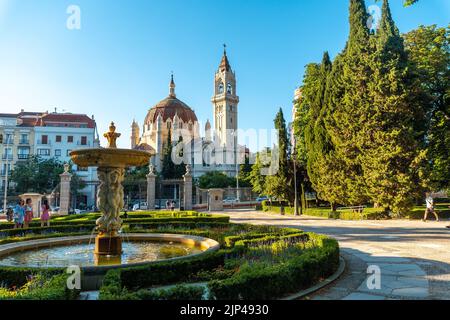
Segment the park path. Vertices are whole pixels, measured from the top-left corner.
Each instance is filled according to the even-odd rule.
[[[450,300],[450,230],[445,228],[450,222],[429,222],[402,220],[374,221],[355,221],[333,220],[314,217],[301,217],[276,215],[253,211],[235,211],[226,212],[234,223],[247,223],[261,225],[271,225],[300,228],[306,231],[328,235],[338,240],[341,248],[341,254],[345,258],[347,266],[344,273],[337,282],[307,298],[316,300],[320,299],[369,300],[414,299],[441,299]],[[370,276],[367,272],[368,266],[377,266],[381,271],[381,289],[369,289],[367,283]]]

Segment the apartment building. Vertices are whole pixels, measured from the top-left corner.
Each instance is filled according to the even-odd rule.
[[[96,126],[95,119],[82,114],[37,112],[36,113],[23,111],[18,114],[0,114],[0,181],[0,189],[4,188],[6,173],[13,169],[18,162],[27,160],[32,155],[37,155],[44,159],[54,158],[60,162],[67,163],[71,160],[69,154],[72,150],[83,148],[91,148],[100,146]],[[78,203],[91,207],[95,204],[96,187],[98,182],[96,168],[84,168],[74,165],[73,170],[86,184],[86,188],[81,190]]]

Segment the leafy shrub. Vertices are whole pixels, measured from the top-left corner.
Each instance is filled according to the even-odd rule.
[[[78,298],[79,294],[79,290],[69,290],[67,287],[67,275],[62,274],[51,277],[42,273],[33,277],[18,289],[13,290],[4,288],[0,288],[0,300],[74,300]]]
[[[273,299],[302,289],[335,272],[339,264],[339,247],[336,241],[323,236],[307,233],[311,243],[314,243],[314,248],[307,250],[302,254],[286,261],[282,264],[268,265],[263,263],[251,265],[251,268],[243,268],[243,272],[238,272],[230,278],[221,280],[213,280],[208,283],[210,294],[212,299],[225,300],[237,300],[242,299],[246,300],[269,299]]]

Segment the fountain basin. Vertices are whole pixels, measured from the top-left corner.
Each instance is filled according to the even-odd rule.
[[[95,149],[79,149],[71,152],[70,155],[73,162],[79,166],[86,167],[98,167],[119,168],[136,166],[136,167],[148,165],[149,159],[153,154],[146,151],[123,149],[101,148]]]
[[[196,236],[169,234],[128,234],[123,238],[124,248],[124,254],[125,260],[123,264],[114,257],[110,260],[104,257],[102,261],[103,265],[94,265],[100,261],[95,260],[83,265],[71,262],[69,258],[74,256],[70,250],[83,250],[94,257],[93,250],[94,244],[88,244],[92,239],[90,235],[82,236],[43,239],[26,241],[18,243],[13,243],[0,246],[0,266],[12,266],[6,260],[15,255],[25,253],[27,257],[40,252],[38,250],[54,250],[59,251],[68,255],[67,264],[37,266],[33,263],[28,264],[24,263],[12,265],[15,267],[24,267],[39,270],[55,267],[65,268],[71,265],[78,265],[82,271],[82,290],[97,290],[101,285],[102,279],[108,270],[126,267],[134,267],[175,260],[190,258],[218,250],[220,247],[219,243],[211,239]],[[190,251],[188,254],[176,257],[168,258],[158,258],[154,259],[156,253],[155,246],[171,246],[180,250],[184,248]],[[133,254],[140,250],[143,247],[150,248],[150,252],[144,252],[144,254],[133,258]],[[144,259],[138,260],[143,255]]]

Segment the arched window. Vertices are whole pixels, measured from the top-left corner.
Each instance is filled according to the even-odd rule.
[[[168,121],[167,124],[167,129],[169,129],[170,130],[172,125],[170,121]]]
[[[220,83],[218,87],[218,93],[221,94],[224,92],[224,84],[222,83]]]
[[[233,92],[232,91],[232,87],[231,83],[228,83],[227,86],[227,92],[228,94],[232,94]]]

